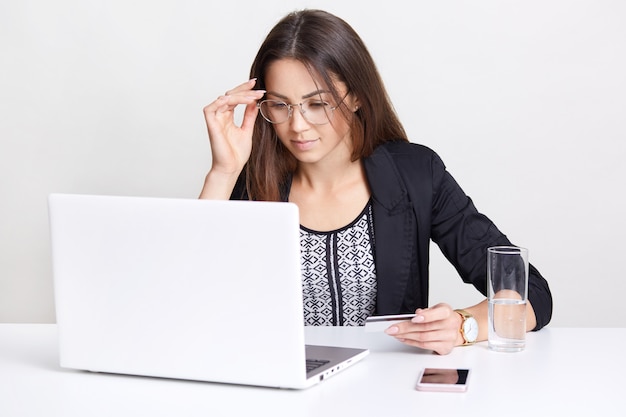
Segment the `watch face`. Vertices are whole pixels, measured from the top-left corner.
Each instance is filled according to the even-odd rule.
[[[464,322],[463,329],[465,337],[468,342],[473,342],[477,339],[478,333],[478,324],[476,320],[472,317],[468,317]]]

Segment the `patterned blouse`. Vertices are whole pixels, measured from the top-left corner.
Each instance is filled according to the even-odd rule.
[[[303,286],[304,316],[305,325],[359,326],[364,324],[366,318],[374,312],[376,299],[377,284],[373,252],[374,244],[372,206],[370,201],[359,216],[350,224],[337,230],[326,232],[313,231],[302,226],[300,231]]]

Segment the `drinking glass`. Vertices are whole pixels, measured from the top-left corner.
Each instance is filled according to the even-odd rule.
[[[528,274],[529,266],[527,249],[513,246],[497,246],[487,248],[487,258],[488,305],[488,345],[490,350],[505,352],[515,352],[522,351],[525,347],[526,323],[526,311],[528,287]]]

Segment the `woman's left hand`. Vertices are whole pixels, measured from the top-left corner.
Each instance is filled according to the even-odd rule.
[[[400,341],[406,344],[424,349],[431,350],[439,354],[444,355],[450,353],[455,346],[462,344],[462,337],[460,333],[460,328],[462,320],[461,316],[453,310],[451,306],[445,303],[441,303],[429,308],[415,310],[415,317],[408,321],[404,321],[393,325],[386,329],[385,333],[394,337]]]

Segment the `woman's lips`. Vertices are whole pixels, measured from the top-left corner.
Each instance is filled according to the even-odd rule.
[[[313,140],[293,140],[292,143],[295,148],[301,151],[305,151],[309,150],[315,146],[319,139],[315,139]]]

